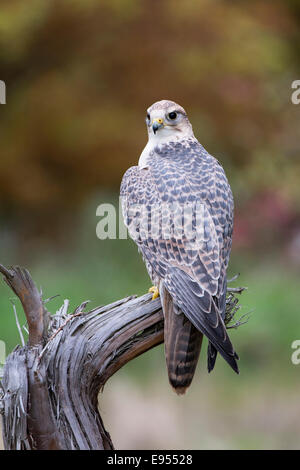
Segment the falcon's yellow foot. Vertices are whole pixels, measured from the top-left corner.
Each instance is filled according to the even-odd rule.
[[[149,292],[153,293],[152,298],[152,300],[154,300],[159,297],[159,291],[157,287],[155,286],[151,286],[153,287],[149,288],[148,292],[151,293]]]

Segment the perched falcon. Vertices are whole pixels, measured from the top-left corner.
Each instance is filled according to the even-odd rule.
[[[151,291],[160,295],[165,320],[164,325],[165,353],[170,383],[178,394],[183,394],[192,381],[199,356],[203,335],[208,338],[208,371],[213,370],[218,351],[238,374],[237,355],[228,336],[224,322],[226,297],[226,273],[231,249],[233,222],[233,198],[230,186],[220,163],[204,149],[195,137],[185,110],[173,101],[163,100],[153,104],[147,111],[146,121],[149,139],[140,157],[138,165],[128,169],[123,177],[121,185],[121,197],[124,220],[130,234],[142,255],[155,288]]]

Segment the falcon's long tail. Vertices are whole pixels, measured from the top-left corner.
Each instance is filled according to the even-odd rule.
[[[183,394],[192,382],[199,356],[203,337],[202,333],[198,331],[186,317],[183,313],[176,313],[172,298],[165,288],[163,294],[161,291],[162,302],[165,320],[164,332],[165,350],[169,381],[177,394]]]

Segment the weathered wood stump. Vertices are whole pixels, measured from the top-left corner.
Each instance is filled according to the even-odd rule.
[[[8,285],[20,299],[26,316],[28,327],[28,340],[22,347],[18,346],[7,358],[4,369],[3,379],[0,385],[0,410],[3,422],[3,438],[5,449],[83,449],[88,450],[113,449],[111,438],[105,429],[98,408],[98,394],[108,379],[127,362],[153,347],[163,342],[163,316],[159,297],[153,301],[150,293],[140,297],[128,297],[106,306],[98,307],[86,312],[88,302],[84,302],[72,313],[68,313],[69,302],[65,300],[64,304],[56,314],[50,315],[40,293],[27,270],[16,267],[7,269],[0,264],[0,271]],[[227,318],[229,322],[238,308],[238,301],[234,294],[242,292],[243,288],[229,289],[230,293],[227,299]],[[242,323],[238,321],[234,327]]]
[[[0,269],[7,283],[20,299],[27,319],[29,335],[27,344],[23,347],[17,347],[8,357],[5,365],[2,386],[3,438],[5,449],[114,449],[109,435],[105,430],[97,405],[98,393],[110,376],[130,360],[163,341],[163,318],[159,299],[152,301],[150,293],[139,298],[129,297],[105,306],[86,312],[87,301],[80,305],[72,314],[68,314],[68,300],[55,315],[49,315],[41,296],[27,271],[17,267],[7,270],[2,265]]]

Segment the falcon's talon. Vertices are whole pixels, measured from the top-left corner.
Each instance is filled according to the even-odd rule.
[[[152,300],[154,300],[159,297],[159,291],[157,287],[155,286],[151,286],[153,287],[149,288],[148,292],[151,293],[153,293]]]

